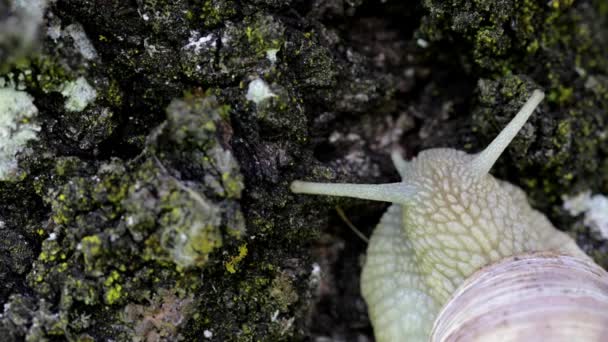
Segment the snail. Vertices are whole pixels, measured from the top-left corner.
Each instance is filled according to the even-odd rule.
[[[367,305],[376,340],[380,342],[395,341],[518,341],[526,340],[577,341],[608,340],[608,274],[585,254],[568,235],[557,230],[545,216],[530,206],[523,190],[507,182],[496,179],[488,173],[496,161],[544,98],[543,91],[535,90],[513,119],[484,150],[476,154],[445,148],[423,150],[413,160],[407,161],[395,152],[390,156],[403,181],[389,184],[341,184],[294,181],[290,189],[295,193],[342,196],[393,203],[382,217],[370,239],[361,276],[361,291]]]

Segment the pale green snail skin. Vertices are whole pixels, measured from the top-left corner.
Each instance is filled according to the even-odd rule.
[[[436,316],[451,295],[465,279],[484,266],[504,258],[526,252],[554,251],[587,258],[571,238],[555,229],[544,215],[530,207],[524,192],[516,186],[496,179],[488,173],[492,166],[545,96],[537,89],[520,111],[487,148],[475,155],[452,149],[433,149],[422,151],[411,162],[393,154],[393,161],[402,178],[400,183],[373,185],[311,183],[296,181],[290,186],[293,192],[354,197],[395,203],[386,212],[371,236],[361,277],[362,294],[367,304],[376,339],[380,342],[405,341],[427,341]]]

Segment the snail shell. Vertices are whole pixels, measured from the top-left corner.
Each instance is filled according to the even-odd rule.
[[[437,317],[431,335],[431,341],[443,342],[470,341],[608,341],[608,273],[590,261],[572,256],[547,253],[534,253],[504,259],[480,270],[467,279],[453,295]]]

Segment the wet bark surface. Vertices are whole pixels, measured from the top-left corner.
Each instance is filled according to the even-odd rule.
[[[111,1],[87,0],[21,2],[0,0],[0,197],[0,302],[5,305],[0,320],[0,335],[9,340],[18,340],[254,341],[304,340],[319,341],[373,341],[373,332],[358,285],[366,245],[337,214],[336,206],[368,237],[387,205],[349,199],[293,195],[288,186],[295,179],[331,182],[376,183],[399,180],[388,155],[395,149],[410,159],[425,148],[450,147],[477,153],[499,132],[535,88],[544,89],[547,98],[494,168],[493,175],[523,187],[534,206],[549,216],[556,226],[567,231],[602,266],[608,265],[606,241],[562,209],[561,196],[585,191],[608,193],[607,125],[608,95],[608,9],[603,1],[425,1],[163,0]]]

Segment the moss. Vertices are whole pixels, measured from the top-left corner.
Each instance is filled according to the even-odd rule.
[[[121,287],[120,283],[109,288],[106,292],[104,296],[104,299],[107,304],[111,305],[116,303],[122,296],[122,285]]]
[[[245,36],[248,42],[251,47],[259,57],[265,57],[266,51],[273,49],[280,49],[282,44],[281,34],[283,29],[280,24],[270,17],[265,17],[260,16],[252,18],[244,30]]]
[[[186,2],[180,0],[176,1],[154,0],[149,0],[140,2],[138,9],[142,15],[146,16],[147,20],[145,20],[148,27],[150,27],[153,32],[161,34],[167,32],[171,33],[173,35],[184,34],[183,30],[187,27],[187,15],[189,8]]]
[[[228,272],[233,274],[236,273],[238,264],[246,257],[248,252],[247,246],[248,245],[244,244],[240,246],[239,245],[238,254],[238,255],[231,257],[230,260],[225,263],[225,267]]]
[[[286,188],[290,179],[315,173],[346,180],[345,171],[356,169],[349,180],[358,181],[365,177],[381,181],[388,177],[375,167],[382,158],[373,143],[361,145],[374,160],[374,167],[362,167],[357,158],[332,160],[320,167],[313,150],[338,127],[363,127],[359,119],[374,117],[381,121],[396,113],[396,98],[411,98],[405,69],[420,62],[411,52],[369,44],[383,40],[350,38],[362,1],[311,7],[286,0],[225,1],[219,0],[114,2],[105,7],[102,16],[95,1],[77,0],[66,2],[49,2],[48,27],[63,29],[67,25],[82,26],[97,52],[97,59],[85,60],[68,37],[55,38],[42,31],[41,57],[14,67],[41,110],[41,143],[31,147],[35,154],[23,157],[24,176],[11,184],[0,184],[0,218],[6,222],[5,240],[19,248],[1,250],[0,295],[9,309],[0,321],[1,336],[15,336],[15,340],[32,339],[132,340],[154,338],[198,340],[207,329],[218,340],[302,340],[311,303],[310,272],[310,246],[327,220],[324,202],[300,202]],[[98,98],[79,113],[65,112],[58,86],[82,76],[96,89]],[[255,78],[263,78],[278,96],[259,106],[245,100],[247,84]],[[398,46],[413,46],[404,40],[411,32],[385,35]],[[191,39],[209,39],[199,52],[186,49]],[[416,87],[426,84],[429,78],[416,67]],[[489,29],[490,46],[501,48],[500,37]],[[392,60],[403,59],[392,66],[371,54]],[[233,261],[235,273],[228,272],[225,263]],[[135,307],[136,314],[125,320],[128,309]]]
[[[502,1],[475,2],[463,0],[451,6],[435,1],[425,1],[424,3],[430,13],[424,20],[419,34],[429,40],[439,40],[447,37],[462,42],[472,49],[473,53],[470,57],[478,67],[504,75],[513,71],[522,73],[526,68],[520,66],[522,55],[535,56],[537,60],[546,60],[543,55],[550,50],[555,51],[565,44],[578,52],[595,48],[587,45],[589,35],[587,26],[575,24],[582,20],[577,11],[573,11],[573,1],[552,1],[549,6],[544,7],[533,1],[525,1],[509,3]],[[509,24],[514,30],[513,34],[507,34],[503,29]],[[539,51],[539,45],[544,48]]]
[[[601,45],[601,38],[591,32],[600,28],[591,28],[597,20],[597,15],[584,5],[568,1],[554,1],[545,7],[531,1],[508,4],[501,2],[477,2],[461,1],[459,6],[449,6],[433,1],[426,1],[425,5],[431,14],[426,17],[418,34],[431,41],[441,42],[446,39],[462,42],[474,53],[464,53],[465,59],[476,67],[470,71],[484,73],[504,85],[489,92],[481,84],[480,100],[484,106],[492,106],[492,111],[486,111],[481,120],[475,116],[478,132],[485,137],[491,137],[504,122],[501,112],[505,110],[503,96],[509,98],[520,92],[513,80],[519,78],[513,74],[527,75],[527,81],[532,79],[537,83],[526,88],[540,87],[546,91],[548,108],[543,109],[551,115],[535,120],[534,125],[542,128],[522,139],[517,139],[510,152],[518,170],[542,169],[540,178],[549,179],[549,183],[537,189],[528,188],[539,203],[547,203],[559,199],[559,190],[570,186],[583,187],[582,183],[596,183],[598,178],[592,176],[597,168],[601,142],[589,132],[602,130],[603,124],[597,117],[607,109],[603,91],[590,95],[588,85],[608,71],[605,55],[597,47]],[[513,34],[503,33],[504,23],[513,23]],[[583,134],[575,139],[573,135],[575,131]],[[540,67],[536,69],[537,61],[542,61]],[[489,126],[495,127],[490,133]],[[511,112],[510,104],[506,112]],[[595,100],[584,101],[591,97]]]
[[[298,103],[299,99],[287,89],[279,85],[272,84],[272,90],[275,95],[258,103],[250,102],[251,107],[259,123],[263,129],[288,135],[298,136],[302,136],[305,129],[305,118],[301,108]]]
[[[234,1],[218,0],[204,0],[202,6],[200,6],[200,14],[199,16],[206,28],[207,27],[213,27],[217,26],[226,20],[234,16],[237,12],[237,6]]]
[[[237,201],[243,188],[238,165],[221,145],[219,139],[228,126],[223,107],[212,98],[193,96],[186,102],[175,103],[169,110],[168,121],[148,138],[149,150],[131,164],[115,159],[98,165],[94,169],[74,158],[59,158],[54,166],[55,177],[44,196],[52,210],[52,217],[55,227],[43,242],[37,261],[27,276],[29,286],[40,296],[49,300],[61,297],[60,312],[73,312],[79,308],[90,313],[105,311],[104,328],[112,331],[111,325],[120,321],[120,310],[127,302],[143,300],[149,296],[148,284],[176,286],[180,283],[189,294],[201,287],[200,280],[196,276],[226,240],[231,244],[245,235],[243,218]],[[81,334],[88,326],[78,328],[64,326],[54,330],[53,334]],[[178,168],[182,170],[179,177],[175,173]],[[224,184],[231,184],[229,188],[224,188]]]
[[[105,292],[104,295],[104,300],[108,305],[112,305],[118,302],[124,297],[122,284],[118,283],[119,279],[120,281],[120,276],[118,272],[114,269],[104,281]]]
[[[25,80],[28,87],[47,93],[57,90],[63,84],[71,79],[72,77],[71,73],[62,66],[59,61],[50,56],[39,56],[31,60],[31,65],[28,65],[28,69],[33,70]]]
[[[203,40],[205,43],[190,45],[186,44],[180,58],[181,65],[183,73],[191,80],[204,80],[205,83],[215,85],[224,85],[235,80],[241,80],[252,75],[255,69],[258,73],[262,73],[273,68],[271,61],[266,56],[268,50],[278,50],[282,49],[285,39],[284,35],[285,27],[279,19],[259,13],[254,13],[237,22],[230,22],[223,28],[214,30],[203,34],[195,31],[188,41],[195,43]],[[218,45],[221,39],[222,44]]]
[[[276,300],[282,312],[287,312],[290,305],[293,305],[299,298],[297,292],[292,283],[293,280],[285,273],[279,273],[273,280],[269,291],[271,296]]]
[[[572,6],[574,2],[574,0],[553,0],[549,2],[549,5],[553,8],[557,10],[558,9],[564,9],[568,8]]]
[[[555,139],[555,145],[560,146],[564,140],[568,141],[571,135],[571,122],[568,120],[564,120],[560,122],[559,121],[557,128]]]
[[[547,96],[547,100],[553,102],[554,102],[560,105],[564,105],[567,102],[571,101],[573,94],[573,88],[569,87],[564,87],[560,85],[557,89],[551,91]]]
[[[87,168],[86,162],[85,164],[79,159],[75,157],[64,157],[62,158],[56,158],[54,165],[54,171],[55,175],[61,178],[67,177],[71,177],[78,174],[82,170]],[[42,191],[40,194],[43,195]]]
[[[97,258],[102,252],[102,242],[99,236],[95,235],[87,236],[82,238],[79,245],[84,257],[84,261],[88,268],[92,270],[93,264],[93,259]]]
[[[210,254],[222,246],[222,236],[218,226],[219,224],[219,209],[205,200],[204,204],[191,204],[182,202],[182,206],[191,207],[186,210],[174,208],[167,214],[163,215],[160,219],[160,223],[167,227],[161,234],[160,241],[160,245],[171,257],[174,262],[181,267],[203,266],[207,263]],[[172,205],[178,205],[179,201],[174,201]],[[191,218],[187,216],[199,212]]]
[[[123,96],[122,91],[119,84],[116,80],[112,79],[110,82],[106,92],[104,96],[111,105],[115,107],[119,107],[122,106],[123,102]]]

